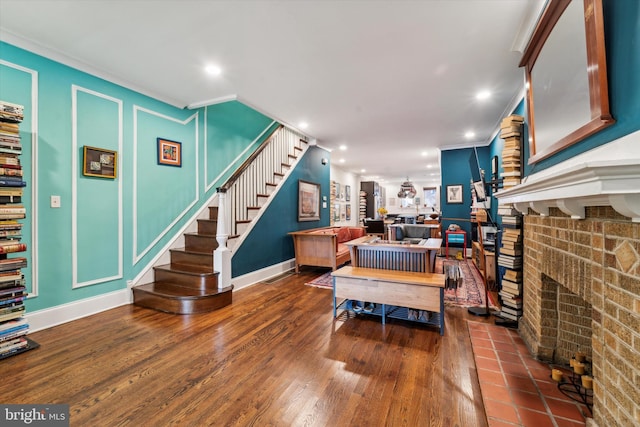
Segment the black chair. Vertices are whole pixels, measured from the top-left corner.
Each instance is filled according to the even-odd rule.
[[[384,221],[382,220],[365,219],[364,221],[364,225],[366,229],[367,234],[373,234],[380,235],[384,236],[385,232]]]

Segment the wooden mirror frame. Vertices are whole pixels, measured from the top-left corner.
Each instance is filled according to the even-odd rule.
[[[589,88],[591,119],[586,123],[559,140],[540,150],[536,149],[535,130],[535,114],[532,87],[531,74],[536,61],[554,27],[569,4],[571,0],[550,0],[547,5],[534,31],[520,63],[520,67],[525,67],[527,108],[529,124],[530,150],[529,165],[550,156],[613,124],[615,121],[610,114],[609,107],[607,72],[604,38],[604,29],[602,0],[584,0],[584,6],[587,58],[587,73]]]

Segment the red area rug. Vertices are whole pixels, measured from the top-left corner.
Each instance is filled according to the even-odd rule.
[[[331,271],[329,271],[304,284],[310,286],[333,290],[333,283],[331,273]]]
[[[485,291],[484,280],[471,260],[467,259],[460,261],[438,257],[436,260],[435,272],[444,273],[444,266],[457,265],[460,269],[463,284],[456,289],[445,289],[445,304],[448,305],[466,307],[485,307]],[[498,307],[489,294],[489,308],[498,309]]]
[[[458,261],[439,257],[436,260],[436,272],[443,273],[445,265],[457,264],[460,269],[462,279],[462,283],[457,290],[451,289],[445,290],[445,305],[465,307],[485,307],[485,292],[483,279],[473,264],[471,260]],[[332,290],[333,286],[330,270],[308,282],[304,285]],[[489,304],[491,308],[497,309],[497,307],[490,297]]]

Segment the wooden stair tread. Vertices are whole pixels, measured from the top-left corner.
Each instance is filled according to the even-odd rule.
[[[231,286],[221,289],[208,289],[205,294],[201,291],[166,282],[151,282],[151,283],[135,286],[135,290],[146,292],[165,298],[180,299],[199,299],[216,296],[228,292],[232,290],[233,286]]]

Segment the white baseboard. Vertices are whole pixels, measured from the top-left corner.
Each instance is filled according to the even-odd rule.
[[[257,283],[271,278],[295,268],[295,259],[290,260],[248,273],[244,275],[232,278],[232,283],[234,287],[234,291],[253,285]]]
[[[29,324],[29,331],[33,332],[51,327],[75,320],[117,307],[133,303],[132,291],[128,288],[80,300],[33,312],[28,312],[25,316]]]

